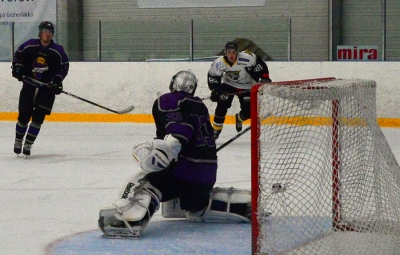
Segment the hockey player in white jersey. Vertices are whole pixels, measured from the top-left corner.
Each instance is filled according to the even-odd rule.
[[[191,71],[181,71],[172,77],[169,88],[171,92],[162,95],[154,102],[152,112],[156,127],[156,139],[139,143],[133,149],[133,156],[139,163],[135,175],[129,178],[123,185],[116,201],[100,209],[98,224],[105,237],[114,238],[138,238],[144,233],[151,218],[160,207],[161,202],[167,203],[178,198],[180,206],[176,213],[172,210],[164,210],[168,218],[182,212],[185,218],[191,221],[201,222],[208,221],[235,221],[250,222],[251,213],[250,202],[250,192],[231,189],[220,189],[214,188],[217,175],[217,158],[216,147],[208,110],[203,101],[194,95],[197,85],[197,78]]]
[[[234,40],[226,43],[224,50],[224,55],[216,59],[212,64],[208,72],[208,86],[211,91],[211,95],[210,99],[217,104],[214,117],[213,126],[215,139],[217,139],[222,130],[226,115],[229,108],[231,107],[234,96],[237,95],[239,100],[241,110],[235,115],[237,132],[242,131],[242,122],[250,118],[250,91],[253,85],[259,82],[263,83],[267,82],[271,82],[267,65],[259,56],[247,50],[239,52],[238,46]]]

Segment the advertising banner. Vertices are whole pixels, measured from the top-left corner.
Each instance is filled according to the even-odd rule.
[[[15,51],[20,44],[31,38],[36,38],[38,35],[38,26],[41,21],[46,20],[50,21],[56,24],[56,0],[0,0],[0,61],[11,61],[12,51],[13,47],[12,44],[13,38]],[[14,22],[14,38],[13,37],[12,22]]]
[[[379,47],[377,46],[363,46],[343,45],[339,45],[341,46],[337,46],[337,60],[340,61],[377,61],[378,59],[378,51]]]

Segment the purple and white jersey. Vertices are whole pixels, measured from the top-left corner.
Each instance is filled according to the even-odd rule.
[[[182,146],[177,162],[172,163],[171,169],[176,176],[186,180],[201,183],[216,183],[217,160],[216,145],[213,135],[213,131],[210,120],[208,109],[200,98],[192,96],[184,92],[174,92],[162,95],[153,104],[152,112],[156,126],[156,135],[158,139],[163,139],[165,135],[170,134],[179,140]]]

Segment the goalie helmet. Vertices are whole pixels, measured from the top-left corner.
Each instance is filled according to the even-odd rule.
[[[187,93],[193,96],[197,87],[197,83],[198,81],[195,75],[190,71],[180,71],[172,77],[169,87],[170,91],[173,92],[178,91],[182,91]]]

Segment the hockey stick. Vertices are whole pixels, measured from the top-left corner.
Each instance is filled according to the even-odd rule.
[[[216,149],[217,152],[228,145],[241,136],[245,133],[249,131],[251,128],[251,126],[249,126],[243,130],[235,135],[235,136],[230,139],[224,143]],[[269,112],[263,116],[262,120],[264,120],[269,117],[271,116],[271,112]]]
[[[80,100],[98,107],[114,113],[120,114],[124,114],[132,111],[135,107],[132,105],[128,107],[125,109],[119,111],[111,109],[93,102],[86,99],[73,94],[65,91],[63,89],[62,93]],[[30,77],[24,76],[22,76],[23,80],[35,86],[41,86],[50,87],[50,85],[46,83],[41,82]]]
[[[244,90],[242,91],[235,92],[229,93],[223,93],[219,96],[221,97],[219,98],[226,97],[233,95],[239,95],[245,93],[250,92],[250,90]],[[211,97],[211,95],[206,97],[201,98],[201,100],[209,100]]]
[[[244,93],[249,92],[249,90],[244,90],[246,91],[242,91],[230,93],[225,93],[219,96],[223,96],[238,95]],[[211,94],[210,96],[202,97],[199,98],[202,100],[209,100],[211,98]],[[159,91],[155,94],[157,94],[157,97],[159,97],[163,94]]]
[[[233,137],[221,145],[216,149],[217,152],[228,145],[241,136],[245,133],[249,131],[251,128],[251,126],[248,126],[247,128],[238,133]]]

